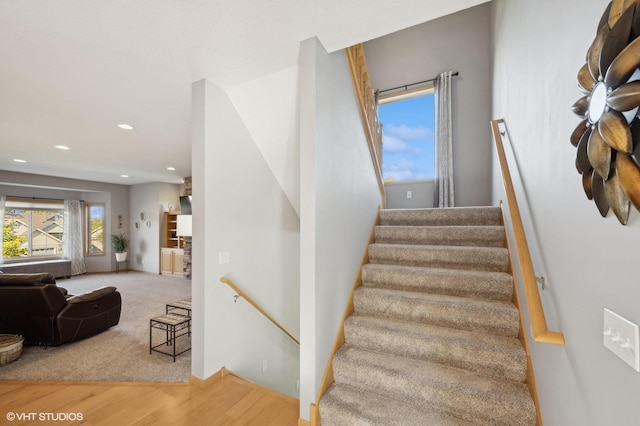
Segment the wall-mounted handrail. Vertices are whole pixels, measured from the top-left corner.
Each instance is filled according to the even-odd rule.
[[[362,44],[358,44],[345,49],[347,60],[349,65],[359,107],[362,121],[369,147],[379,187],[382,197],[384,207],[386,198],[382,173],[382,129],[379,122],[376,98],[373,90],[370,84],[368,71],[364,53],[364,49]]]
[[[492,129],[496,147],[512,225],[518,260],[520,266],[531,325],[534,341],[539,342],[564,345],[564,337],[561,332],[548,330],[545,316],[538,288],[533,265],[512,181],[507,162],[501,135],[498,125],[505,120],[499,119],[491,121]]]
[[[234,283],[228,278],[223,277],[219,279],[223,283],[227,285],[231,288],[237,293],[236,299],[237,301],[237,297],[242,297],[259,312],[298,345],[300,344],[299,340],[296,338],[287,330],[272,317],[262,308],[250,297],[245,293]]]

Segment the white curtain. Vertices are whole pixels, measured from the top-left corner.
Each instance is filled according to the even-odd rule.
[[[451,85],[452,71],[447,71],[440,74],[435,83],[436,131],[436,164],[435,195],[434,206],[439,207],[454,207],[454,201],[452,138],[451,95]]]
[[[63,245],[63,251],[65,258],[71,260],[71,271],[72,275],[77,275],[85,273],[86,269],[84,260],[82,214],[82,203],[78,200],[64,200],[64,207],[65,215],[64,222]]]
[[[4,223],[5,207],[6,197],[4,196],[0,196],[0,223],[2,226],[3,231],[0,235],[0,247],[2,247],[2,250],[0,252],[0,264],[2,264],[4,260],[4,243],[3,239],[4,233]]]

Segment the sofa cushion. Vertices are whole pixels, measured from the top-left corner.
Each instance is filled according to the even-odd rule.
[[[115,292],[117,287],[109,286],[105,287],[101,287],[92,291],[79,295],[73,296],[67,299],[67,303],[73,304],[91,302],[104,297],[105,296]]]
[[[48,284],[56,284],[55,279],[52,274],[48,273],[32,273],[30,274],[0,274],[0,286],[32,286]]]

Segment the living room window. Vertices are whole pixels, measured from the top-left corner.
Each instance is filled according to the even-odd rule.
[[[90,256],[100,256],[105,254],[105,248],[104,244],[105,236],[104,232],[105,210],[105,203],[85,203],[85,255]]]
[[[62,201],[36,200],[13,198],[7,197],[5,207],[3,229],[3,256],[5,260],[28,258],[61,257],[63,253],[62,239],[64,228],[64,206]]]

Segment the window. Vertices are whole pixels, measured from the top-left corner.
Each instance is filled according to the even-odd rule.
[[[105,240],[104,228],[105,214],[105,203],[85,203],[85,254],[89,256],[97,256],[105,254],[104,240]]]
[[[3,230],[3,256],[6,260],[33,257],[60,257],[63,253],[62,239],[64,228],[64,204],[58,201],[12,199],[7,198],[5,208]]]
[[[379,117],[383,131],[383,176],[386,182],[411,181],[429,179],[434,179],[435,175],[435,99],[432,87],[408,94],[392,95],[380,100],[379,109]]]

